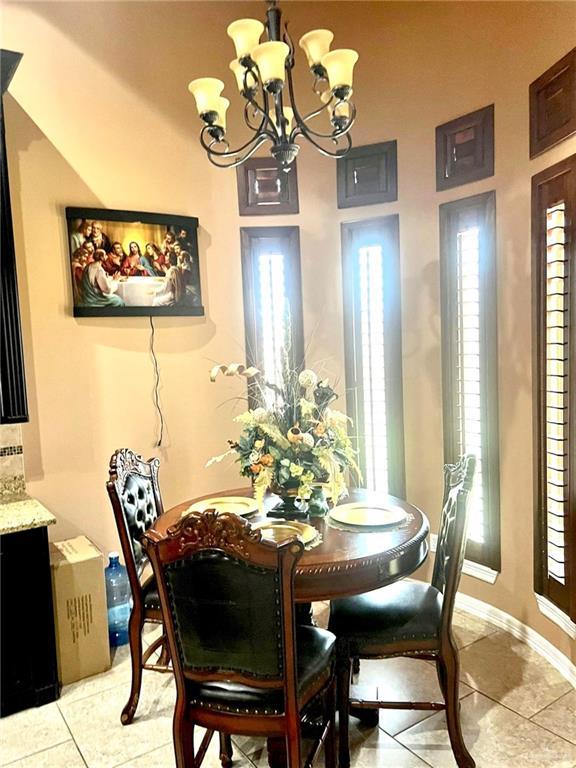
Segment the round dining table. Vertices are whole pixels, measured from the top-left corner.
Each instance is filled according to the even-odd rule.
[[[297,565],[294,586],[295,601],[300,604],[296,619],[304,624],[311,615],[310,603],[366,592],[380,588],[411,574],[425,561],[428,551],[429,522],[423,512],[415,506],[399,498],[386,494],[358,488],[350,490],[349,496],[342,503],[357,502],[361,504],[402,510],[406,515],[400,523],[380,528],[352,527],[333,521],[329,514],[323,517],[310,517],[305,521],[315,527],[319,535],[305,550]],[[209,499],[230,496],[252,497],[252,489],[244,487],[209,494],[183,502],[164,512],[155,522],[153,529],[161,537],[191,509],[209,509],[202,503]],[[268,760],[270,768],[286,768],[285,739],[269,737],[268,742]],[[269,493],[264,500],[263,510],[249,516],[250,523],[256,524],[271,520],[268,514],[281,499]]]
[[[309,517],[305,521],[317,529],[319,536],[304,552],[297,565],[294,585],[295,601],[308,603],[367,592],[385,586],[414,572],[424,561],[428,552],[429,523],[423,512],[415,506],[394,496],[358,488],[351,489],[349,495],[342,503],[358,502],[381,507],[402,509],[407,515],[400,524],[379,528],[350,527],[333,521],[329,514],[324,517]],[[252,496],[252,489],[244,487],[205,495],[179,504],[164,512],[154,523],[154,530],[161,536],[191,508],[202,509],[202,501],[225,496]],[[264,501],[264,509],[247,518],[254,525],[268,519],[267,514],[280,500],[276,495],[268,494]]]

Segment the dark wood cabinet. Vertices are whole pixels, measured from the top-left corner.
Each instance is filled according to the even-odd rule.
[[[298,184],[296,160],[292,163],[288,172],[283,171],[278,165],[274,158],[265,158],[257,157],[248,160],[236,168],[238,193],[239,215],[244,216],[254,215],[258,216],[269,215],[295,214],[299,212]]]
[[[475,181],[494,175],[494,104],[457,118],[441,125],[436,128],[436,187],[439,191]]]
[[[3,717],[30,707],[43,705],[58,698],[60,689],[58,679],[55,639],[52,589],[47,528],[43,526],[37,528],[0,535],[0,631],[1,675],[2,679],[0,705],[0,716]]]

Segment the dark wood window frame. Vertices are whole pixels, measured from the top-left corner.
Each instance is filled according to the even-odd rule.
[[[532,184],[533,333],[534,346],[533,365],[534,441],[534,513],[535,591],[548,599],[576,622],[576,462],[574,458],[576,446],[576,154],[533,176]],[[566,463],[568,480],[564,493],[564,522],[566,583],[562,584],[548,575],[547,485],[546,425],[546,397],[547,387],[546,374],[547,210],[560,202],[565,202],[565,232],[564,261],[568,271],[567,278],[569,297],[566,308],[568,321],[566,339],[568,349],[567,366],[568,380],[564,389],[568,412],[565,417],[564,428],[568,435],[568,444],[563,458]]]
[[[345,156],[337,161],[337,186],[338,208],[348,208],[396,201],[398,197],[397,144],[395,140],[352,148]],[[368,169],[377,178],[376,189],[369,185],[363,185],[361,180],[355,184],[350,184],[351,177],[356,178],[357,169],[364,167]]]
[[[530,84],[529,90],[530,106],[530,159],[535,157],[576,133],[576,47]]]
[[[497,300],[496,249],[495,217],[496,213],[495,192],[492,191],[440,205],[440,251],[442,338],[444,459],[448,463],[454,463],[459,459],[460,449],[457,431],[459,390],[457,366],[459,354],[458,320],[457,234],[465,215],[478,221],[481,235],[479,241],[479,356],[481,360],[479,383],[482,444],[481,460],[485,509],[484,523],[487,540],[482,544],[468,540],[465,557],[497,571],[500,571],[500,504],[499,481]]]
[[[291,343],[289,365],[296,370],[303,369],[305,358],[301,275],[299,227],[294,226],[284,227],[241,227],[241,248],[246,356],[247,365],[254,366],[263,371],[263,341],[259,316],[261,310],[258,295],[258,259],[263,247],[272,243],[284,256],[285,278],[285,292],[290,312],[290,327]],[[249,407],[253,408],[262,404],[259,399],[257,386],[252,385],[248,387]]]
[[[387,444],[389,492],[401,498],[405,497],[405,469],[401,321],[401,296],[399,230],[399,219],[398,214],[359,221],[341,223],[343,279],[345,362],[347,412],[354,422],[352,433],[359,436],[364,433],[362,410],[359,395],[362,390],[360,308],[359,275],[355,263],[356,256],[363,243],[370,245],[376,241],[382,245],[385,267],[383,277],[384,341],[386,412],[386,439]],[[358,453],[361,467],[365,465],[364,447],[360,437],[354,437],[354,443]]]
[[[5,135],[5,120],[3,98],[22,57],[21,53],[0,49],[1,94],[0,99],[0,166],[1,210],[0,307],[0,424],[10,424],[27,422],[29,418],[25,374],[15,250]]]
[[[494,174],[494,106],[493,104],[457,118],[437,127],[436,132],[436,185],[437,191],[445,190],[495,175]],[[471,144],[474,154],[474,164],[470,167],[458,163],[458,156],[456,150],[458,134],[462,139],[462,145]],[[471,131],[473,137],[465,142],[466,134]],[[449,151],[452,142],[452,153]]]
[[[275,158],[265,158],[258,157],[249,159],[236,168],[239,212],[240,216],[259,216],[297,214],[299,210],[297,167],[296,160],[292,163],[288,172],[281,171]],[[269,174],[279,182],[280,189],[274,194],[259,195],[253,184],[259,171]]]

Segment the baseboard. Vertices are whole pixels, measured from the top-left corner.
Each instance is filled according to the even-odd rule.
[[[576,665],[565,655],[551,643],[534,630],[509,614],[491,605],[458,591],[456,599],[456,606],[461,609],[479,618],[486,619],[496,626],[508,632],[516,638],[524,642],[549,662],[572,686],[576,688]]]

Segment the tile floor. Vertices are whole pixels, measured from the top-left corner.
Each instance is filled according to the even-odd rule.
[[[489,624],[457,610],[455,617],[455,631],[461,651],[462,672],[461,679],[462,720],[465,740],[479,768],[576,768],[576,691],[549,664],[527,646]],[[137,718],[131,726],[122,727],[119,714],[127,698],[130,676],[128,648],[117,651],[111,671],[65,687],[58,702],[0,720],[0,765],[15,768],[175,768],[170,730],[175,690],[171,676],[145,672]],[[353,718],[350,728],[352,768],[452,768],[456,765],[450,749],[443,713],[380,711],[379,728],[364,728]],[[434,665],[421,661],[398,659],[361,663],[361,682],[372,681],[376,675],[386,693],[395,698],[439,696]],[[235,740],[234,768],[268,768],[263,741],[238,736]],[[217,745],[214,739],[204,764],[205,768],[219,768]],[[326,620],[327,605],[316,605],[319,624]],[[148,643],[154,635],[154,630],[145,636]]]

